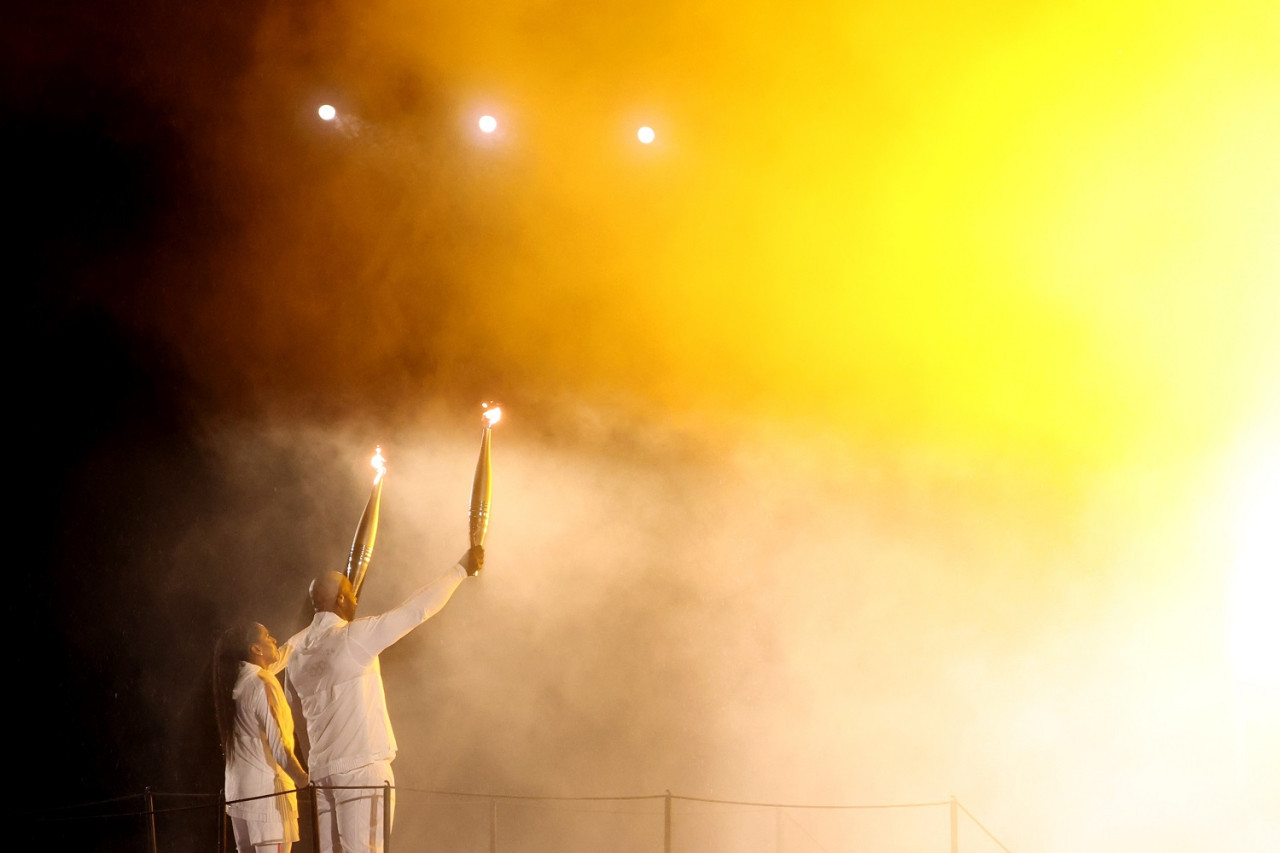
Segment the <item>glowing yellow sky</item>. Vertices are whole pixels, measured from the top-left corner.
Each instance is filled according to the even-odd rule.
[[[831,422],[877,442],[942,444],[964,454],[1010,453],[1048,467],[1111,464],[1131,453],[1194,454],[1233,429],[1276,386],[1280,360],[1268,326],[1277,313],[1278,166],[1276,15],[1263,3],[1042,4],[1011,10],[1003,4],[779,6],[767,3],[643,5],[496,4],[480,15],[430,4],[389,2],[338,10],[314,32],[283,16],[261,32],[260,65],[299,99],[288,163],[256,126],[283,104],[247,85],[240,123],[228,123],[222,145],[255,150],[249,170],[268,197],[252,200],[245,248],[228,261],[235,283],[201,322],[225,326],[243,287],[252,290],[253,316],[235,357],[338,384],[432,369],[489,371],[516,385],[575,393],[616,390],[658,410],[712,407],[778,416],[820,398]],[[346,135],[303,117],[329,99],[349,118]],[[460,365],[448,361],[479,334],[502,337]],[[496,138],[480,140],[473,123],[483,109],[502,118]],[[639,147],[633,133],[643,121],[659,128],[658,143]],[[316,350],[315,341],[337,338],[365,344]]]

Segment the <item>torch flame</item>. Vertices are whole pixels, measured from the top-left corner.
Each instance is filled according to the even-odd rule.
[[[371,461],[371,465],[377,472],[373,482],[376,485],[382,479],[386,472],[386,461],[382,454],[380,444],[376,449]]]
[[[485,429],[492,428],[500,419],[502,415],[501,407],[497,403],[490,402],[482,405],[485,410],[482,415],[482,418],[485,422]]]

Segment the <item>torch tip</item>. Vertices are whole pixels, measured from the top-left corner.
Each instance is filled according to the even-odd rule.
[[[386,460],[382,453],[380,444],[376,448],[375,453],[371,461],[371,465],[377,473],[374,482],[376,483],[386,474]]]

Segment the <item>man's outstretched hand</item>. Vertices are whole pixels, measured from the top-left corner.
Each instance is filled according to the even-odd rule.
[[[468,576],[476,576],[482,571],[484,562],[484,550],[482,546],[472,546],[463,556],[459,561],[466,571]]]

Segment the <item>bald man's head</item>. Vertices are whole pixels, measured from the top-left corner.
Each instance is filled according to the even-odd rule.
[[[349,621],[354,618],[357,602],[351,583],[343,573],[335,571],[328,571],[317,576],[311,583],[310,594],[312,604],[316,612],[332,612]]]

